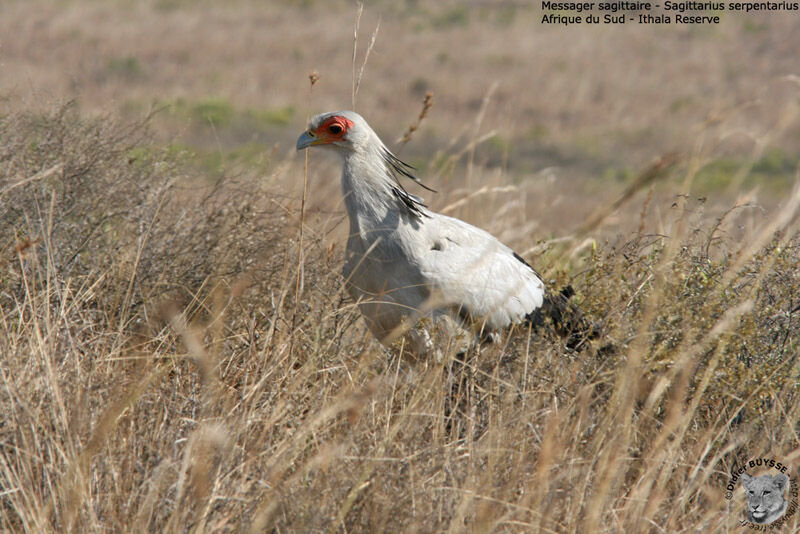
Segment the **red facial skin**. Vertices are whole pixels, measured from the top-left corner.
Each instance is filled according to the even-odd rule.
[[[337,141],[341,141],[348,131],[353,126],[353,122],[341,116],[334,116],[329,118],[315,130],[312,132],[316,137],[325,143],[332,143]]]

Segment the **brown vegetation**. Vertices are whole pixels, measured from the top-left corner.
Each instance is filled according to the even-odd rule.
[[[203,2],[77,3],[18,2],[0,6],[5,30],[12,14],[23,28],[44,24],[55,52],[107,77],[82,89],[80,103],[44,104],[9,87],[0,128],[0,529],[7,531],[267,532],[713,532],[740,529],[745,497],[724,498],[728,472],[745,460],[763,456],[798,465],[800,310],[800,189],[796,188],[798,123],[790,97],[743,105],[744,97],[797,86],[775,76],[785,63],[778,46],[769,65],[756,63],[722,99],[688,86],[693,111],[720,112],[704,123],[638,101],[686,63],[667,61],[665,79],[643,74],[629,86],[609,71],[585,69],[590,38],[580,32],[572,49],[553,30],[523,27],[531,12],[511,3],[522,23],[488,7],[489,23],[478,23],[452,6],[387,9],[358,94],[359,109],[373,109],[385,139],[413,133],[402,154],[429,162],[422,173],[440,193],[432,206],[488,228],[533,262],[553,287],[575,286],[577,303],[603,326],[603,338],[576,353],[549,332],[514,331],[502,344],[444,362],[410,360],[370,339],[339,279],[344,228],[334,165],[320,157],[307,170],[283,153],[303,127],[300,109],[345,107],[351,100],[352,45],[353,11],[343,14],[326,5],[269,6],[258,16],[253,2],[234,2],[229,11]],[[690,34],[696,45],[719,52],[709,67],[723,71],[733,57],[758,57],[758,47],[727,51],[744,22],[734,16],[712,36]],[[620,179],[592,175],[598,152],[637,144],[628,137],[651,122],[665,126],[633,150]],[[396,95],[397,77],[378,83],[388,71],[432,73],[444,68],[453,86],[415,88],[392,113],[382,101]],[[291,21],[306,12],[294,38],[285,30],[277,53],[255,58],[245,36],[273,39],[260,22]],[[452,55],[437,66],[409,67],[391,47],[440,46],[448,38]],[[28,66],[31,82],[66,98],[65,73],[41,57],[44,68]],[[456,76],[457,47],[469,33],[491,43],[463,51],[494,65]],[[247,87],[247,68],[262,83],[291,62],[304,63],[297,77],[277,77],[269,97]],[[38,51],[24,31],[3,61],[14,72]],[[183,61],[195,84],[180,96],[161,61]],[[532,161],[574,151],[590,156],[556,169],[525,170]],[[644,116],[618,109],[604,116],[589,101],[607,105],[604,82]],[[598,128],[603,116],[626,133],[594,141],[579,151],[580,135]],[[541,77],[506,78],[505,62],[527,62],[537,56]],[[70,41],[95,40],[114,63],[79,54]],[[548,103],[526,99],[514,125],[515,95],[529,82]],[[685,33],[666,28],[660,37],[674,51],[684,50]],[[301,41],[329,54],[288,61]],[[200,81],[211,67],[225,70],[215,93]],[[204,41],[185,37],[207,18],[217,20]],[[539,48],[540,42],[564,44],[561,66]],[[362,56],[375,22],[366,8],[359,45]],[[473,92],[469,76],[505,79],[492,94],[486,82]],[[423,24],[416,45],[400,29],[412,22]],[[544,138],[522,134],[539,122],[553,125]],[[99,104],[121,94],[120,107],[97,116]],[[608,36],[611,42],[647,35],[635,30]],[[516,56],[496,36],[519,37]],[[135,14],[139,30],[112,31]],[[601,43],[597,54],[608,61],[614,46]],[[309,67],[321,69],[309,97]],[[324,59],[347,69],[338,80]],[[547,146],[550,152],[525,155],[530,146]],[[244,41],[222,46],[232,31]],[[157,95],[155,115],[141,118]],[[118,39],[138,46],[129,54]],[[571,86],[573,100],[556,90]],[[676,131],[692,131],[677,144]],[[773,40],[757,30],[753,39]],[[329,27],[344,27],[335,39]]]

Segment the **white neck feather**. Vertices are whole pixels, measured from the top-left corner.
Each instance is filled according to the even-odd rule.
[[[400,215],[397,198],[392,191],[393,181],[379,152],[381,145],[371,144],[358,150],[343,154],[342,188],[346,207],[350,221],[351,233],[364,235],[389,225],[396,225]]]

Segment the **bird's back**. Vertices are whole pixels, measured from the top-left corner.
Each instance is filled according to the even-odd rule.
[[[535,271],[510,249],[490,234],[463,221],[426,210],[425,217],[411,220],[401,218],[398,224],[352,235],[348,241],[348,259],[343,272],[351,294],[361,301],[362,310],[373,332],[380,338],[427,315],[435,317],[446,314],[461,322],[485,331],[495,331],[520,322],[543,305],[544,287]]]
[[[480,324],[482,328],[494,331],[523,321],[525,317],[543,305],[544,286],[536,272],[519,256],[489,233],[458,219],[433,213],[430,220],[425,222],[423,228],[428,246],[422,253],[420,259],[422,273],[426,280],[442,294],[447,296],[446,306],[457,310],[460,317]]]

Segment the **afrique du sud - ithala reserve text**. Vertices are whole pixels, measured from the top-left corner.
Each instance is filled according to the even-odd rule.
[[[541,5],[543,12],[541,23],[567,26],[578,24],[718,24],[722,15],[726,12],[754,13],[759,12],[781,12],[797,14],[800,7],[800,2],[793,1],[737,2],[664,1],[659,3],[623,0],[611,2],[557,2],[542,0]]]

